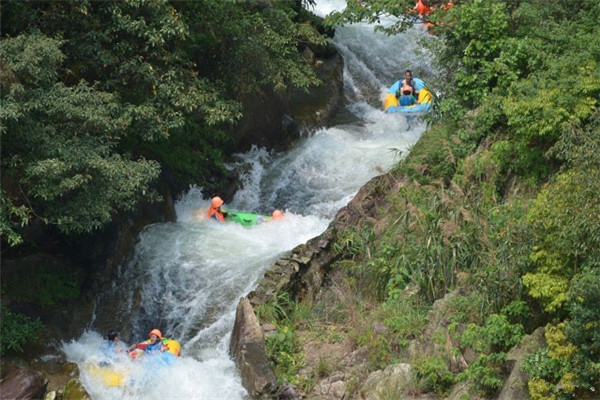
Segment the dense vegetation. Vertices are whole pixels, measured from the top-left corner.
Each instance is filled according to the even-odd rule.
[[[77,237],[100,229],[121,213],[135,209],[142,201],[155,201],[158,197],[153,185],[164,165],[174,172],[181,184],[195,183],[203,186],[224,174],[223,160],[234,147],[233,131],[244,112],[243,100],[258,93],[285,92],[295,88],[304,89],[319,82],[313,71],[299,53],[309,43],[323,44],[326,40],[306,18],[311,18],[305,8],[312,0],[256,2],[209,0],[196,1],[158,0],[97,1],[87,0],[39,1],[7,0],[2,2],[0,52],[1,197],[0,227],[3,257],[10,248],[36,249],[36,244],[22,227],[34,225],[48,232]],[[35,336],[39,323],[2,307],[2,354],[6,349],[21,350],[21,344]],[[60,291],[61,286],[51,279],[43,279],[38,298],[24,298],[32,287],[18,288],[11,279],[2,279],[3,304],[21,300],[45,307],[44,300]],[[35,275],[43,278],[53,276],[36,271]]]
[[[133,209],[143,199],[152,200],[157,197],[151,185],[161,171],[158,161],[174,170],[185,183],[205,184],[208,178],[222,171],[223,154],[232,147],[231,128],[243,113],[241,102],[244,97],[261,90],[286,90],[293,87],[305,88],[318,82],[314,73],[298,52],[300,44],[325,41],[310,24],[302,23],[306,12],[302,6],[311,0],[260,2],[136,0],[120,1],[15,1],[2,3],[2,39],[0,43],[2,103],[0,114],[2,141],[2,216],[0,222],[2,240],[11,245],[19,244],[23,239],[18,227],[37,221],[68,234],[81,234],[101,228],[119,212]]]
[[[539,327],[544,327],[547,346],[526,357],[523,368],[529,375],[528,389],[533,399],[595,398],[600,387],[600,278],[600,108],[600,2],[529,1],[472,1],[457,1],[451,10],[430,14],[432,36],[428,40],[444,79],[439,88],[442,93],[431,127],[391,175],[402,183],[397,191],[389,194],[376,226],[351,227],[338,235],[336,248],[345,254],[337,268],[345,272],[348,290],[356,295],[355,308],[367,308],[352,319],[334,312],[326,315],[316,307],[310,320],[288,321],[298,308],[290,307],[278,326],[279,335],[268,340],[280,347],[270,348],[275,360],[278,351],[286,356],[276,364],[285,379],[294,379],[298,355],[293,329],[304,324],[341,324],[347,326],[357,345],[369,346],[375,370],[407,357],[408,340],[419,338],[426,323],[424,316],[432,303],[451,292],[449,325],[442,337],[420,339],[445,342],[447,332],[455,347],[433,357],[409,358],[422,389],[446,395],[452,383],[470,381],[479,392],[492,397],[504,384],[507,351]],[[406,15],[414,2],[381,0],[369,2],[349,1],[345,12],[333,14],[329,22],[377,21],[383,14]],[[451,360],[467,348],[474,354],[467,367],[457,369]],[[385,322],[386,333],[373,333],[376,320]],[[391,33],[404,29],[405,22],[386,29]],[[347,315],[353,312],[346,302]]]

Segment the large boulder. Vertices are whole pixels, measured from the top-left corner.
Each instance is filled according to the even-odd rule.
[[[38,399],[42,398],[46,390],[47,380],[38,372],[28,369],[18,368],[7,371],[3,371],[0,381],[0,399]]]
[[[524,357],[547,345],[544,335],[545,329],[541,326],[531,334],[526,336],[522,339],[521,343],[510,350],[507,355],[507,361],[512,364],[512,369],[509,376],[506,380],[497,400],[522,400],[529,399],[530,397],[527,387],[529,376],[521,370],[521,367]]]
[[[271,399],[272,395],[278,388],[276,376],[270,368],[269,361],[266,355],[264,335],[260,325],[251,304],[246,298],[240,300],[237,308],[234,328],[232,334],[230,345],[230,353],[240,370],[242,378],[242,383],[253,399]]]
[[[401,363],[391,365],[382,370],[376,371],[370,374],[360,390],[360,400],[376,400],[390,398],[404,398],[406,389],[414,385],[412,377],[412,367],[408,364]]]

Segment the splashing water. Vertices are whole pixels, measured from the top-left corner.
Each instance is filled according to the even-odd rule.
[[[247,228],[237,224],[198,219],[196,212],[208,208],[209,202],[199,188],[193,187],[176,202],[177,222],[151,225],[142,232],[130,261],[122,269],[112,289],[99,298],[95,318],[90,323],[90,330],[77,340],[62,345],[65,355],[80,366],[82,383],[94,399],[243,399],[246,395],[239,374],[228,352],[235,311],[239,298],[248,294],[275,260],[300,244],[322,233],[340,208],[344,206],[368,180],[388,170],[418,139],[426,126],[420,122],[408,123],[403,115],[382,113],[380,104],[381,94],[400,77],[404,68],[420,69],[426,73],[428,61],[416,43],[423,32],[417,27],[400,36],[389,37],[373,32],[372,26],[357,24],[337,30],[334,43],[344,58],[344,84],[346,96],[350,104],[345,111],[352,117],[329,128],[319,130],[284,153],[277,154],[258,148],[237,156],[237,161],[229,167],[246,171],[242,177],[243,186],[225,208],[268,214],[276,208],[285,210],[285,218]],[[114,326],[127,334],[127,341],[145,340],[150,329],[157,327],[167,336],[175,338],[182,346],[182,356],[170,367],[153,369],[123,357],[111,366],[127,377],[122,387],[106,387],[88,366],[102,361],[102,338],[94,329],[102,321],[114,321]],[[322,16],[345,5],[344,1],[318,1],[314,12]]]

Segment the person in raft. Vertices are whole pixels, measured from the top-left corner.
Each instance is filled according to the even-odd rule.
[[[407,69],[404,74],[406,78],[402,80],[400,85],[402,89],[401,90],[406,86],[408,86],[412,89],[412,93],[411,94],[416,98],[414,99],[418,98],[419,92],[416,87],[415,81],[412,78],[412,74],[411,70]]]
[[[102,349],[104,354],[109,357],[111,357],[118,353],[123,352],[123,348],[120,341],[118,337],[118,333],[115,331],[110,331],[107,335],[107,341]]]
[[[274,220],[280,220],[284,218],[284,215],[282,211],[277,209],[273,211],[271,219]]]
[[[221,208],[224,202],[220,197],[216,196],[211,199],[211,205],[209,209],[206,214],[206,218],[213,218],[218,221],[223,222],[227,216],[227,212]]]
[[[417,101],[413,95],[413,88],[410,86],[406,85],[401,88],[401,94],[399,98],[399,102],[400,106],[409,106],[414,105]]]
[[[142,350],[146,353],[152,353],[159,352],[163,351],[162,335],[161,331],[157,329],[153,329],[149,334],[149,339],[141,343],[137,343],[132,345],[128,348],[128,352],[138,349]]]

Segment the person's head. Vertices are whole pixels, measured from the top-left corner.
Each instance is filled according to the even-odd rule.
[[[112,342],[114,341],[118,341],[118,333],[115,331],[110,331],[107,335],[107,340]]]
[[[214,208],[218,208],[222,206],[223,205],[223,201],[220,197],[216,196],[212,198],[211,202],[211,206]]]
[[[402,96],[403,95],[411,95],[413,91],[411,86],[407,85],[403,85],[401,89]]]
[[[405,78],[407,82],[411,80],[412,76],[412,74],[411,70],[407,69],[406,71],[405,69]]]
[[[157,329],[152,329],[149,334],[149,338],[151,342],[153,344],[162,339],[162,335],[161,331]]]
[[[283,219],[283,212],[280,210],[277,209],[273,211],[272,215],[272,219],[275,220],[279,220]]]

